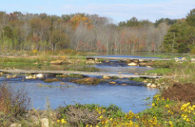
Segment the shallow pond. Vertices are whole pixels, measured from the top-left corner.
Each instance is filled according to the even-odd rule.
[[[77,103],[84,104],[98,104],[102,105],[107,106],[111,104],[114,104],[120,107],[123,111],[127,112],[131,110],[136,113],[148,108],[147,104],[149,104],[149,101],[144,100],[148,97],[153,97],[153,95],[159,90],[155,89],[150,89],[146,87],[136,85],[135,87],[132,83],[132,86],[128,85],[129,86],[114,85],[106,84],[102,84],[94,86],[80,85],[68,82],[63,82],[63,86],[61,82],[46,83],[40,80],[29,80],[21,81],[21,79],[8,79],[10,80],[6,80],[6,81],[9,85],[16,90],[22,88],[26,91],[32,102],[32,107],[40,109],[42,109],[46,108],[46,104],[47,100],[50,102],[50,106],[55,109],[59,106],[63,106],[66,104],[73,104]],[[1,82],[5,81],[5,79],[1,78],[0,82]]]
[[[158,89],[153,89],[143,86],[143,83],[138,83],[131,81],[127,79],[116,79],[120,81],[118,82],[123,82],[129,85],[124,86],[115,84],[103,83],[93,86],[85,85],[81,85],[65,81],[56,82],[50,83],[46,83],[41,80],[24,80],[24,77],[16,78],[12,79],[8,79],[1,77],[0,79],[0,83],[5,82],[9,85],[16,90],[23,88],[31,99],[31,106],[37,109],[46,109],[47,100],[49,101],[51,108],[55,109],[60,106],[65,106],[65,105],[78,103],[83,104],[98,104],[102,106],[109,106],[110,104],[114,104],[120,107],[123,111],[127,112],[131,110],[135,113],[142,111],[147,108],[151,105],[151,99],[158,91]],[[119,73],[136,73],[143,72],[152,68],[140,67],[131,67],[124,65],[111,65],[99,64],[94,66],[104,72]],[[150,98],[150,99],[146,101],[146,98]]]
[[[146,71],[154,69],[152,67],[148,67],[132,66],[128,66],[126,62],[118,60],[111,60],[107,61],[107,60],[95,65],[93,65],[93,67],[98,68],[99,71],[102,72],[120,73],[127,74],[141,74],[145,72]],[[98,57],[100,58],[104,58],[108,57],[110,58],[114,57],[113,58],[117,57],[134,58],[149,58],[151,57],[146,57],[130,56],[97,56],[98,59]]]

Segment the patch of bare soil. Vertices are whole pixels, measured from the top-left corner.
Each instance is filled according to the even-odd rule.
[[[175,84],[171,87],[170,87],[162,92],[162,96],[166,98],[168,98],[172,100],[181,101],[195,103],[195,84],[181,84],[177,83]]]

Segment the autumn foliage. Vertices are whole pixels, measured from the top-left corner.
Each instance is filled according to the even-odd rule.
[[[71,15],[65,15],[59,16],[43,14],[23,14],[20,12],[16,12],[10,13],[0,12],[0,50],[3,51],[15,50],[30,51],[34,50],[41,51],[54,51],[68,49],[72,49],[78,51],[92,51],[96,52],[117,53],[130,53],[140,51],[151,51],[156,52],[160,51],[160,47],[166,33],[167,33],[169,26],[164,20],[158,21],[158,25],[149,21],[141,20],[141,21],[135,18],[130,19],[126,22],[122,22],[117,25],[110,22],[108,18],[98,16],[98,15],[77,14]]]

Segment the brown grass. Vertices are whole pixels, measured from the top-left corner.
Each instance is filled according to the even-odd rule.
[[[12,91],[11,87],[8,87],[7,84],[0,84],[0,126],[5,126],[5,121],[11,122],[12,121],[21,118],[26,112],[27,114],[27,110],[30,103],[30,100],[26,95],[23,90],[15,91],[17,92]]]
[[[68,122],[71,126],[76,127],[77,127],[89,125],[93,125],[93,126],[97,125],[98,122],[100,122],[99,118],[100,114],[95,110],[90,110],[89,108],[80,106],[73,105],[69,105],[71,106],[67,106],[64,110],[63,108],[59,110],[61,112],[59,113],[58,114],[58,118],[63,117],[62,113],[63,114],[66,116],[67,123]]]

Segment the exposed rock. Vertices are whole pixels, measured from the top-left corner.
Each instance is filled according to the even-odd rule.
[[[44,77],[44,75],[42,74],[38,74],[37,73],[36,78],[41,79],[45,78]]]
[[[134,62],[130,62],[132,63],[128,63],[128,66],[138,66],[138,64]]]
[[[145,86],[149,87],[153,84],[149,83]]]
[[[49,120],[46,118],[44,118],[40,120],[41,122],[41,127],[49,127]]]
[[[139,59],[139,62],[144,62],[144,60],[143,59]]]
[[[149,87],[153,88],[157,88],[158,87],[154,84],[153,84]]]
[[[8,79],[12,78],[16,78],[18,76],[16,75],[6,75],[7,80]]]
[[[150,83],[149,82],[146,86],[150,88],[156,88],[158,87],[154,84]]]
[[[36,75],[29,75],[24,78],[26,79],[36,79]]]
[[[111,84],[116,84],[116,82],[112,81],[113,82],[108,82]]]
[[[55,61],[51,61],[50,64],[57,65],[62,65],[64,61],[62,60],[57,60]]]
[[[112,77],[107,76],[103,76],[103,79],[110,79]]]
[[[16,123],[14,123],[9,126],[11,127],[21,127],[23,125]]]

